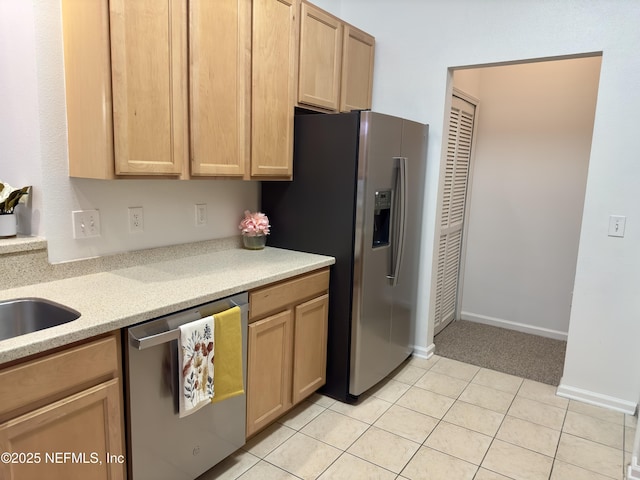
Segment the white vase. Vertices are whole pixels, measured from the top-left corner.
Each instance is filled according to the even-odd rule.
[[[15,214],[0,214],[0,238],[4,238],[16,236],[17,232],[17,223]]]

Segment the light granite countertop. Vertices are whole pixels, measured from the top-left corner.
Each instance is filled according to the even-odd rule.
[[[46,240],[42,237],[41,237],[19,235],[11,238],[0,238],[0,255],[10,253],[34,250],[42,249],[46,248]]]
[[[0,301],[14,298],[39,297],[63,304],[80,312],[80,318],[66,324],[0,341],[0,364],[128,326],[150,319],[331,265],[336,261],[333,257],[267,247],[263,250],[254,251],[236,248],[200,253],[190,256],[150,261],[130,266],[0,290]]]

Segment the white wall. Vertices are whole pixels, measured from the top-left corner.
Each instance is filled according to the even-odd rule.
[[[37,63],[37,85],[39,101],[39,113],[31,112],[27,120],[40,123],[40,150],[42,158],[42,196],[47,211],[44,220],[47,236],[50,262],[56,262],[120,252],[231,236],[239,233],[237,226],[245,209],[255,210],[258,206],[259,186],[258,182],[245,182],[237,180],[194,180],[190,181],[166,180],[127,180],[105,181],[68,178],[66,135],[66,119],[60,1],[35,0],[35,43]],[[76,240],[72,238],[71,211],[80,209],[99,209],[102,234],[99,238]],[[142,206],[144,210],[144,233],[129,234],[127,220],[128,206]],[[195,203],[206,203],[209,223],[203,227],[195,227]],[[31,17],[20,16],[11,20],[20,28],[33,29]],[[3,0],[19,5],[24,0]]]
[[[569,328],[569,319],[596,103],[601,57],[589,57],[569,60],[533,63],[477,69],[478,86],[476,95],[481,101],[477,123],[473,175],[469,198],[470,208],[467,220],[466,249],[462,290],[461,318],[558,338],[565,338]],[[454,85],[458,87],[458,70],[454,75]]]
[[[29,235],[44,235],[44,227],[42,220],[42,197],[43,191],[40,161],[37,80],[37,74],[35,53],[34,14],[32,2],[1,0],[0,6],[0,179],[13,187],[19,188],[29,185],[33,186],[26,205],[19,205],[16,209],[18,224],[18,233]]]
[[[451,89],[449,68],[603,51],[603,57],[580,241],[563,384],[572,388],[597,393],[605,398],[636,403],[640,395],[640,350],[636,347],[640,334],[640,297],[637,293],[640,282],[640,230],[640,164],[636,154],[640,149],[640,136],[633,120],[640,109],[640,97],[635,93],[640,82],[640,57],[636,54],[640,40],[640,2],[626,2],[567,0],[562,2],[449,0],[342,0],[340,13],[343,18],[376,36],[373,106],[376,111],[404,116],[430,125],[424,224],[424,247],[426,254],[422,256],[421,285],[423,296],[418,304],[419,316],[425,320],[418,328],[417,347],[425,350],[433,343],[432,306],[430,284],[433,274],[432,264],[444,121]],[[609,214],[627,215],[627,234],[623,239],[606,236]]]

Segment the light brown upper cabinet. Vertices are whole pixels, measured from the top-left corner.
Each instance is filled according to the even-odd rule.
[[[189,4],[190,126],[190,142],[191,174],[198,176],[205,175],[244,176],[249,153],[250,101],[251,0],[191,0]]]
[[[372,104],[373,72],[375,41],[374,37],[350,25],[346,24],[344,29],[343,44],[341,92],[340,111],[346,111],[370,109]]]
[[[341,21],[312,5],[302,2],[300,20],[300,54],[298,96],[298,102],[335,111],[339,109],[340,77],[342,54],[342,45],[343,25]]]
[[[293,171],[293,133],[296,80],[296,58],[298,35],[296,17],[298,6],[298,0],[253,0],[252,53],[252,63],[251,154],[251,176],[258,179],[271,177],[291,179]]]
[[[371,104],[375,39],[370,35],[346,23],[317,7],[302,1],[300,17],[300,39],[298,89],[297,101],[299,106],[335,112],[367,109],[371,109]]]
[[[115,166],[115,173],[119,175],[139,174],[146,175],[179,175],[188,158],[187,77],[187,8],[185,0],[138,0],[134,1],[110,0],[110,24]]]
[[[101,179],[114,178],[115,172],[113,153],[113,136],[109,23],[109,10],[108,1],[62,0],[62,11],[66,97],[69,173],[72,177],[95,178]]]
[[[297,15],[300,0],[62,0],[70,176],[107,179],[127,176],[188,178],[206,176],[222,176],[246,179],[288,179],[292,178],[293,120],[295,102],[298,34]]]

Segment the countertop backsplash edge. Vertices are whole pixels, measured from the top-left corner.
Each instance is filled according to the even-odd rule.
[[[173,258],[182,258],[210,252],[232,249],[241,247],[241,236],[234,236],[225,238],[139,250],[60,263],[49,263],[45,240],[41,239],[44,243],[29,242],[24,245],[40,245],[40,248],[23,249],[15,248],[0,255],[0,271],[4,273],[0,290],[10,287],[16,287],[36,284],[46,281],[58,280],[128,267]]]

